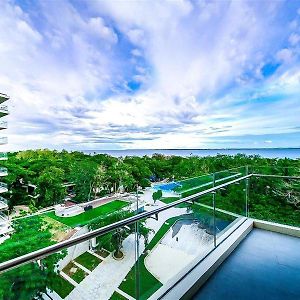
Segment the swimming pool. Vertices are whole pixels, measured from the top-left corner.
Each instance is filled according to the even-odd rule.
[[[170,191],[174,190],[176,187],[180,187],[182,185],[176,182],[168,182],[170,183],[158,184],[153,186],[153,188],[157,190]]]

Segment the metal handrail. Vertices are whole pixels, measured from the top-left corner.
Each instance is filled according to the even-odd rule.
[[[211,193],[227,186],[246,179],[253,175],[250,174],[231,181],[206,190],[184,198],[150,211],[141,213],[109,225],[94,230],[79,236],[58,243],[35,251],[2,263],[0,265],[0,273],[4,272],[22,265],[48,256],[57,252],[64,249],[105,234],[113,230],[130,224],[135,223],[150,216],[159,214],[161,212],[178,205],[190,201],[195,200],[200,197]]]
[[[300,177],[298,176],[293,176],[279,175],[263,174],[258,174],[254,173],[253,175],[252,173],[252,176],[257,177],[267,177],[276,178],[287,179],[296,180],[300,180]]]

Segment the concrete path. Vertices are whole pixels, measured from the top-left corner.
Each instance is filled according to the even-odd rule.
[[[105,261],[101,262],[98,267],[77,286],[69,295],[66,299],[71,300],[77,300],[98,299],[105,300],[110,298],[113,293],[118,287],[121,283],[134,264],[136,259],[135,252],[135,238],[134,233],[124,240],[123,245],[123,249],[124,257],[122,260],[118,261],[112,258],[112,256],[107,257]],[[140,254],[144,249],[144,242],[140,242]]]

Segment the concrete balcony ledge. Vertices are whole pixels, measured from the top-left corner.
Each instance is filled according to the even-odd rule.
[[[299,237],[300,239],[300,228],[292,226],[271,222],[260,220],[254,219],[253,222],[253,226],[256,228],[279,233],[292,236]]]

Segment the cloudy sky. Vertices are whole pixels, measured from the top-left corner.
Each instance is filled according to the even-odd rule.
[[[45,1],[27,0],[0,0],[0,91],[11,96],[8,136],[10,149],[44,148],[69,149],[188,148],[300,147],[300,1],[187,1],[108,1],[52,0]]]

